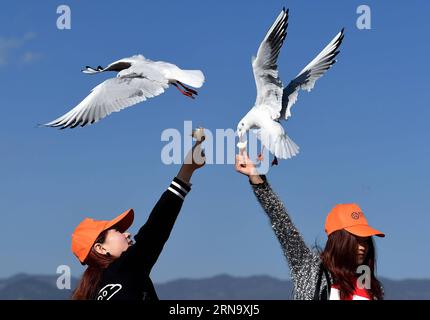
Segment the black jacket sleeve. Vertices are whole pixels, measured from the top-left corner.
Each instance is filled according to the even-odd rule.
[[[190,185],[175,177],[170,185],[158,201],[152,211],[146,223],[143,225],[135,236],[135,243],[121,255],[120,260],[121,269],[128,271],[136,271],[143,276],[147,276],[156,262],[165,244],[169,237],[186,195],[191,190]]]

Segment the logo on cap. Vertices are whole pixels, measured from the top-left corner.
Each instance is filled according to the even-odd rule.
[[[363,216],[363,213],[361,212],[352,212],[351,215],[352,219],[357,220],[359,219],[362,214]]]

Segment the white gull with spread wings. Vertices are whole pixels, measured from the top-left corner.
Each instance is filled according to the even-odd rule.
[[[280,122],[282,120],[287,120],[291,115],[291,107],[296,101],[300,89],[310,91],[314,86],[316,81],[336,62],[335,58],[339,52],[338,49],[344,37],[344,28],[340,31],[320,53],[284,88],[278,75],[277,60],[279,53],[287,34],[288,18],[288,11],[284,8],[279,15],[267,33],[258,50],[257,56],[253,57],[252,64],[257,90],[257,95],[255,104],[247,114],[242,118],[237,127],[237,134],[241,142],[248,130],[254,129],[257,136],[261,141],[263,146],[268,148],[274,156],[273,164],[277,164],[277,158],[288,159],[298,154],[299,148],[287,135]]]
[[[62,116],[44,125],[46,126],[64,128],[74,128],[79,125],[83,126],[94,123],[104,118],[113,112],[117,112],[121,110],[161,94],[169,87],[169,84],[174,85],[182,94],[193,99],[197,92],[189,87],[200,88],[203,84],[205,79],[203,73],[199,70],[183,70],[173,64],[161,61],[152,61],[140,55],[136,55],[131,57],[122,59],[109,64],[106,68],[99,67],[93,68],[88,66],[81,71],[87,74],[95,74],[108,71],[118,72],[116,77],[108,79],[96,86],[86,98],[75,107]]]

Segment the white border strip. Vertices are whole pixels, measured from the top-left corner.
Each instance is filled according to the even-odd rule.
[[[188,192],[188,191],[179,184],[177,182],[173,181],[172,180],[172,184],[177,187],[181,190],[185,192],[186,195]]]
[[[184,200],[184,197],[177,191],[170,187],[168,187],[168,191],[169,189],[170,191],[178,196],[183,200]]]

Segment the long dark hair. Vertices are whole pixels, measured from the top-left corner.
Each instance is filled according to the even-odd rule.
[[[326,269],[330,272],[333,277],[334,282],[339,288],[341,300],[353,295],[355,282],[357,278],[357,255],[358,241],[354,235],[345,230],[339,230],[330,234],[324,249],[320,254],[322,262]],[[368,237],[368,247],[367,254],[362,264],[368,266],[371,272],[371,288],[366,290],[371,298],[381,300],[383,296],[381,285],[375,275],[376,267],[376,255],[374,242],[372,237]]]
[[[107,268],[114,259],[112,256],[108,255],[100,254],[92,247],[90,252],[88,256],[85,260],[85,262],[88,266],[83,275],[80,281],[71,298],[74,300],[82,300],[95,299],[98,292],[103,270]],[[106,237],[108,230],[105,230],[100,234],[95,243],[105,243]]]

